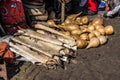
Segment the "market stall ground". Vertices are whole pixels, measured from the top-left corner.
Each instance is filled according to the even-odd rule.
[[[59,67],[56,69],[51,69],[49,70],[42,66],[38,66],[34,65],[33,64],[29,62],[25,62],[21,63],[17,66],[12,65],[7,67],[8,73],[8,78],[11,80],[119,80],[120,78],[120,45],[119,47],[120,43],[119,44],[120,36],[120,18],[106,19],[108,18],[104,19],[104,22],[106,25],[109,24],[113,25],[115,30],[115,34],[110,36],[109,35],[109,40],[106,44],[96,48],[84,49],[78,49],[78,54],[76,58],[77,63],[76,64],[70,63],[72,64],[65,64],[66,68],[66,69]]]

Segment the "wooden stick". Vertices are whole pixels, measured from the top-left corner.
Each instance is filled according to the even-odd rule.
[[[61,24],[65,19],[65,2],[66,1],[62,0],[61,5]]]

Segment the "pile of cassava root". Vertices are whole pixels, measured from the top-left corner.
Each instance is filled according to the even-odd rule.
[[[22,30],[16,33],[11,39],[9,43],[10,49],[13,52],[23,57],[29,61],[35,64],[39,65],[43,64],[42,65],[47,66],[47,68],[54,68],[58,65],[62,67],[64,66],[63,63],[64,62],[65,62],[69,63],[74,56],[75,58],[77,48],[75,40],[71,37],[65,35],[55,30],[45,26],[43,25],[38,24],[34,25],[38,28],[40,27],[43,30],[45,31],[41,32],[37,32],[33,30],[30,29]]]
[[[53,20],[49,20],[45,23],[47,24],[38,23],[34,24],[34,30],[29,29],[18,31],[11,39],[10,43],[9,43],[11,51],[24,57],[29,61],[38,65],[42,64],[50,68],[52,68],[57,65],[63,66],[63,62],[67,62],[68,63],[70,62],[72,58],[74,58],[76,54],[77,48],[87,48],[98,47],[98,46],[106,43],[108,39],[108,37],[106,36],[113,34],[114,32],[113,27],[110,25],[104,26],[103,23],[103,19],[101,18],[95,18],[91,21],[90,22],[87,16],[79,17],[80,13],[77,14],[73,14],[67,17],[65,21],[62,23],[57,25]]]

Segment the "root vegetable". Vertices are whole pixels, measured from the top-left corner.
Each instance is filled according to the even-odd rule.
[[[56,39],[45,34],[41,34],[29,29],[25,29],[27,30],[24,30],[24,34],[23,35],[27,36],[38,39],[51,43],[58,45],[62,45],[63,43]]]
[[[82,24],[85,25],[83,24],[88,24],[88,22],[89,20],[87,16],[83,16],[81,19]]]
[[[94,38],[91,38],[89,43],[87,47],[86,46],[87,49],[90,48],[99,46],[100,42],[98,38],[96,37],[92,37]]]
[[[21,44],[28,47],[41,53],[43,53],[48,56],[52,58],[54,55],[62,55],[58,52],[60,51],[55,48],[50,47],[45,45],[46,44],[40,43],[42,44],[38,44],[33,41],[29,39],[21,38],[17,37],[13,37],[15,38],[12,38],[12,42],[13,41],[17,43]],[[56,46],[57,48],[57,45],[53,45]],[[62,50],[62,47],[61,48]]]
[[[34,62],[40,62],[44,64],[47,64],[47,62],[51,61],[55,62],[53,63],[56,64],[55,60],[41,53],[38,53],[33,51],[26,47],[22,45],[16,44],[10,42],[10,44],[9,45],[15,49],[20,51],[22,53],[19,55],[26,57],[28,60],[29,57],[34,60],[36,61]]]
[[[95,28],[93,25],[92,25],[88,25],[88,31],[91,32],[96,29]]]
[[[83,32],[79,29],[77,29],[70,32],[72,33],[70,34],[75,35],[79,35]]]
[[[69,31],[75,30],[80,28],[78,27],[80,26],[73,24],[67,24],[69,25],[61,26],[64,30]]]
[[[81,19],[81,17],[77,17],[75,21],[75,24],[79,25],[83,25]]]
[[[58,29],[58,27],[53,20],[48,20],[47,23],[50,27],[57,27]]]
[[[70,36],[70,32],[68,31],[58,31],[61,33],[67,36]]]
[[[98,36],[97,37],[101,35],[101,33],[99,31],[95,30],[91,33],[94,33],[96,35],[94,36]]]
[[[86,41],[81,39],[77,39],[76,43],[79,49],[80,48],[85,48],[87,46],[87,42]]]
[[[67,39],[69,39],[72,40],[70,39],[74,40],[69,36],[67,36],[57,31],[46,26],[41,24],[37,24],[36,23],[35,28],[44,30],[52,33],[58,35],[62,36]]]
[[[80,35],[80,39],[84,40],[88,40],[89,38],[87,33],[84,33]]]
[[[99,24],[103,24],[103,19],[98,17],[97,17],[93,19],[92,24],[94,25]]]
[[[94,25],[96,30],[100,29],[98,28],[103,28],[105,27],[101,24],[98,24]]]
[[[97,36],[93,33],[89,33],[88,36],[90,41],[91,37],[92,38]]]
[[[107,27],[106,25],[104,29],[106,34],[109,35],[113,34],[114,33],[114,29],[113,29],[112,25],[107,25]]]
[[[105,36],[98,36],[98,38],[100,42],[100,44],[105,44],[107,41],[107,37]]]
[[[98,31],[103,35],[105,35],[105,31],[104,28],[100,28],[96,30]]]

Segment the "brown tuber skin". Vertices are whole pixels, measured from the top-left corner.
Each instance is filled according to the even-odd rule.
[[[53,20],[48,20],[47,23],[50,27],[57,27],[57,26]]]
[[[80,48],[85,48],[87,45],[87,41],[81,39],[77,39],[76,43],[79,49]]]
[[[83,32],[79,29],[74,29],[76,30],[72,30],[71,33],[73,35],[79,35]]]
[[[105,27],[101,24],[95,24],[94,26],[97,31],[99,28],[103,28]]]
[[[89,20],[87,16],[83,16],[81,19],[82,24],[85,25],[83,24],[88,24]]]
[[[71,31],[74,30],[79,29],[79,26],[77,25],[71,24],[66,25],[60,27],[67,31]]]
[[[104,29],[106,34],[109,35],[113,34],[114,33],[114,29],[113,29],[112,25],[107,25],[107,27],[106,25]]]
[[[97,17],[93,19],[92,23],[93,25],[100,24],[102,25],[103,24],[103,20],[104,19],[100,18]]]
[[[99,39],[96,37],[92,37],[94,38],[91,38],[89,43],[87,47],[86,46],[87,50],[89,48],[95,47],[98,47],[100,43]]]

